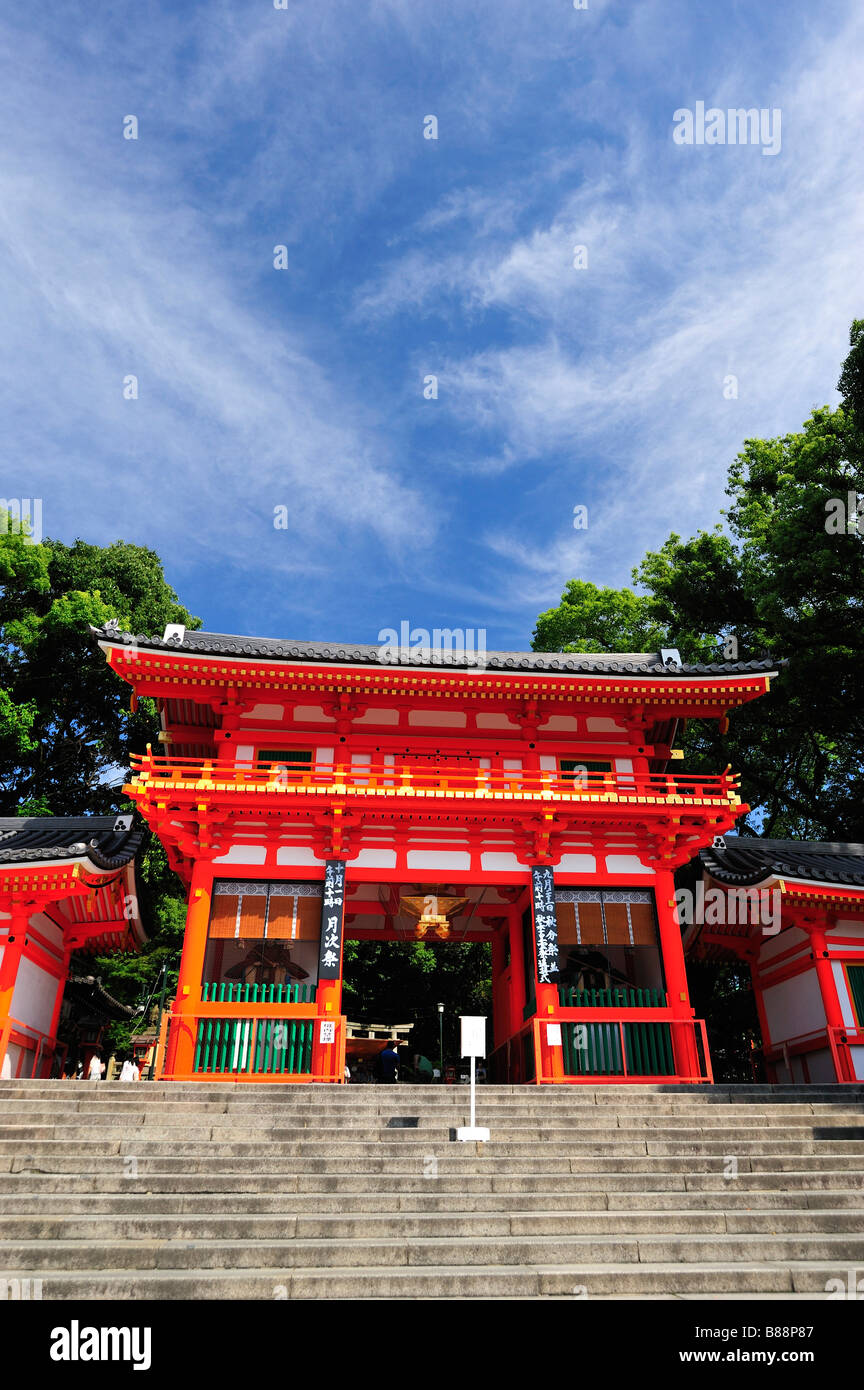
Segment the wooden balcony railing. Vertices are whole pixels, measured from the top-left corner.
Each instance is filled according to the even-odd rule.
[[[194,759],[154,756],[149,747],[146,754],[132,756],[132,779],[125,789],[128,795],[142,797],[149,791],[192,798],[216,790],[243,796],[325,796],[334,794],[362,798],[416,798],[473,800],[505,800],[720,806],[740,806],[738,775],[728,771],[715,775],[640,774],[629,772],[569,773],[541,770],[502,770],[480,767],[437,768],[418,764],[240,763],[227,759]]]

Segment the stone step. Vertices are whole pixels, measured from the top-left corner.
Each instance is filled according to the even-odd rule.
[[[322,1149],[346,1157],[368,1154],[401,1154],[424,1151],[433,1143],[448,1144],[454,1141],[454,1127],[439,1130],[379,1129],[374,1137],[357,1140],[313,1130],[264,1129],[254,1141],[246,1128],[228,1132],[223,1129],[185,1130],[181,1133],[144,1126],[128,1129],[53,1130],[50,1126],[21,1126],[0,1139],[0,1159],[25,1149],[32,1152],[100,1155],[118,1151],[118,1144],[142,1154],[167,1150],[180,1154],[252,1154],[263,1151],[310,1155]],[[765,1137],[764,1130],[726,1133],[711,1131],[709,1137],[668,1137],[653,1130],[636,1131],[610,1130],[600,1138],[587,1136],[583,1130],[575,1130],[573,1136],[538,1138],[526,1137],[490,1127],[489,1151],[514,1156],[540,1151],[547,1156],[574,1154],[728,1154],[732,1142],[750,1154],[864,1154],[864,1138],[849,1138],[847,1127],[839,1127],[837,1138],[813,1138],[813,1131],[790,1138]],[[824,1132],[834,1134],[836,1126]]]
[[[258,1114],[248,1120],[234,1115],[163,1116],[158,1113],[124,1116],[115,1112],[98,1115],[77,1113],[59,1118],[23,1114],[11,1117],[0,1108],[0,1139],[17,1140],[28,1136],[70,1139],[78,1137],[104,1138],[123,1133],[179,1139],[185,1136],[260,1138],[279,1133],[286,1137],[324,1137],[360,1141],[383,1135],[398,1139],[429,1133],[447,1134],[468,1120],[468,1112],[455,1111],[445,1115],[387,1114],[376,1117],[307,1117],[281,1112]],[[692,1136],[705,1139],[720,1138],[729,1133],[751,1138],[777,1136],[789,1139],[808,1139],[815,1133],[827,1137],[834,1131],[860,1136],[864,1131],[864,1108],[860,1114],[838,1112],[790,1116],[731,1117],[721,1123],[715,1116],[667,1117],[611,1113],[606,1117],[543,1116],[514,1118],[477,1111],[477,1121],[502,1136],[544,1142],[549,1135],[565,1140],[581,1134],[603,1141],[648,1135],[677,1141]]]
[[[572,1237],[720,1235],[835,1236],[864,1234],[864,1212],[777,1209],[768,1213],[678,1210],[632,1212],[580,1210],[562,1212],[553,1208],[526,1213],[478,1212],[323,1214],[166,1215],[128,1216],[4,1216],[4,1241],[18,1242],[115,1242],[164,1241],[272,1242],[292,1239],[300,1241],[437,1240],[448,1238]]]
[[[845,1279],[845,1271],[828,1262],[805,1260],[791,1264],[783,1262],[706,1262],[698,1266],[668,1263],[544,1266],[517,1269],[509,1265],[454,1269],[450,1265],[394,1270],[374,1266],[350,1269],[246,1269],[234,1271],[107,1271],[92,1267],[45,1278],[40,1271],[20,1271],[20,1277],[42,1278],[41,1296],[45,1301],[94,1300],[150,1301],[157,1300],[318,1300],[514,1299],[681,1298],[692,1299],[773,1297],[781,1300],[826,1298],[830,1280]]]
[[[570,1200],[562,1191],[450,1193],[407,1192],[357,1193],[220,1193],[194,1192],[184,1195],[158,1192],[114,1194],[71,1193],[64,1191],[38,1196],[27,1193],[0,1193],[0,1214],[7,1218],[32,1216],[75,1217],[91,1220],[103,1215],[150,1216],[266,1214],[294,1215],[415,1212],[488,1212],[553,1213],[608,1210],[621,1213],[651,1211],[751,1211],[756,1213],[852,1211],[857,1216],[864,1211],[864,1199],[860,1190],[729,1191],[719,1192],[625,1192],[578,1189]]]
[[[174,1159],[195,1158],[227,1162],[296,1158],[298,1163],[376,1161],[422,1162],[433,1151],[441,1159],[463,1157],[463,1151],[477,1154],[474,1145],[457,1144],[456,1136],[444,1133],[394,1138],[392,1131],[383,1131],[378,1139],[355,1144],[316,1138],[283,1140],[277,1132],[256,1142],[204,1136],[173,1142],[169,1136],[144,1137],[145,1131],[133,1134],[120,1130],[111,1138],[36,1138],[27,1133],[18,1140],[0,1140],[0,1170],[14,1170],[19,1155],[50,1162],[57,1158],[87,1166],[118,1155],[135,1154],[140,1159],[163,1155]],[[568,1159],[662,1158],[710,1162],[732,1155],[739,1159],[798,1158],[819,1162],[844,1155],[854,1163],[864,1161],[864,1139],[839,1137],[834,1140],[773,1140],[727,1137],[722,1140],[621,1140],[569,1140],[565,1143],[500,1138],[494,1130],[482,1154],[490,1159],[513,1159],[514,1163],[537,1162],[561,1166]]]
[[[278,1129],[288,1132],[340,1134],[358,1138],[383,1129],[399,1134],[413,1129],[446,1131],[465,1120],[469,1110],[456,1107],[445,1111],[388,1110],[380,1114],[366,1113],[311,1115],[286,1108],[249,1112],[186,1112],[166,1113],[158,1107],[146,1110],[86,1109],[58,1113],[24,1108],[14,1114],[0,1103],[0,1128],[7,1137],[19,1137],[24,1129],[51,1130],[68,1137],[78,1130],[92,1132],[150,1130],[178,1134],[185,1131],[259,1134]],[[777,1112],[718,1115],[716,1111],[679,1115],[629,1111],[554,1112],[523,1114],[478,1109],[477,1116],[487,1126],[510,1133],[544,1137],[549,1132],[567,1135],[583,1130],[599,1136],[652,1131],[678,1136],[692,1132],[709,1135],[734,1131],[753,1134],[770,1128],[792,1136],[836,1128],[861,1129],[864,1125],[864,1106],[857,1110],[835,1107],[827,1112],[798,1108],[792,1113]]]
[[[0,1193],[136,1193],[140,1192],[189,1193],[288,1192],[303,1193],[428,1192],[433,1189],[444,1193],[477,1192],[532,1192],[549,1190],[549,1175],[486,1171],[484,1175],[446,1173],[436,1176],[393,1174],[388,1166],[387,1172],[338,1174],[277,1172],[265,1174],[225,1173],[219,1168],[211,1177],[189,1172],[152,1172],[133,1177],[119,1173],[67,1174],[25,1172],[0,1175]],[[731,1182],[722,1173],[610,1172],[600,1175],[590,1172],[555,1174],[554,1187],[562,1193],[596,1189],[599,1183],[608,1192],[728,1191]],[[798,1190],[815,1191],[857,1188],[864,1191],[864,1173],[858,1172],[741,1172],[734,1181],[736,1190],[757,1192]]]
[[[468,1237],[392,1239],[338,1239],[204,1240],[4,1241],[3,1260],[6,1271],[69,1272],[93,1264],[102,1269],[148,1269],[335,1268],[349,1269],[358,1266],[478,1265],[553,1266],[572,1264],[672,1263],[684,1264],[812,1260],[830,1262],[839,1270],[864,1258],[864,1235],[808,1233],[803,1235],[679,1234],[667,1235],[510,1236],[505,1238]]]
[[[352,1111],[410,1105],[430,1108],[462,1106],[468,1103],[468,1087],[359,1087],[238,1083],[220,1083],[204,1080],[187,1089],[177,1083],[138,1083],[137,1087],[122,1083],[42,1082],[34,1083],[0,1082],[0,1106],[9,1100],[50,1105],[64,1101],[91,1105],[204,1104],[218,1104],[253,1108],[272,1105]],[[859,1105],[864,1103],[864,1085],[846,1085],[729,1089],[721,1087],[675,1088],[658,1089],[646,1084],[609,1084],[599,1087],[580,1084],[552,1089],[532,1087],[513,1088],[478,1087],[478,1105],[554,1109],[576,1105],[593,1108],[623,1108],[673,1105],[683,1112],[695,1108],[730,1107],[765,1110],[784,1105]]]
[[[192,1166],[203,1183],[221,1176],[240,1180],[263,1179],[291,1172],[300,1179],[328,1178],[331,1182],[388,1175],[395,1186],[413,1178],[429,1181],[450,1177],[457,1179],[492,1177],[508,1174],[514,1178],[542,1178],[547,1186],[571,1176],[592,1174],[600,1176],[624,1170],[642,1178],[683,1174],[689,1177],[718,1175],[728,1181],[738,1180],[741,1175],[764,1173],[781,1177],[788,1173],[822,1173],[828,1161],[834,1173],[856,1174],[861,1170],[861,1160],[852,1156],[736,1156],[736,1172],[728,1171],[726,1157],[633,1156],[624,1155],[551,1158],[480,1155],[470,1153],[450,1155],[438,1152],[410,1158],[392,1156],[376,1158],[344,1157],[317,1158],[291,1155],[265,1158],[133,1153],[100,1156],[94,1178],[114,1177],[122,1182],[133,1176],[187,1174]],[[73,1155],[41,1156],[37,1154],[10,1159],[11,1170],[0,1171],[0,1188],[19,1175],[82,1176],[81,1160]]]
[[[466,1088],[266,1086],[214,1082],[146,1084],[0,1083],[0,1200],[6,1277],[40,1278],[43,1298],[555,1298],[826,1297],[826,1284],[864,1263],[864,1086],[779,1088],[582,1085],[567,1088],[483,1087],[477,1120],[493,1129],[489,1145],[452,1143],[451,1129],[466,1119]],[[417,1127],[388,1123],[408,1115]]]

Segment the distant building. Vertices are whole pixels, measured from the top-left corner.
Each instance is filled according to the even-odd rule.
[[[864,1081],[864,845],[731,837],[701,853],[701,895],[684,935],[687,949],[696,958],[706,960],[739,959],[749,964],[762,1035],[766,1079],[772,1083]]]
[[[70,966],[95,955],[138,949],[146,937],[139,912],[134,863],[148,831],[133,822],[132,815],[89,817],[25,817],[0,819],[0,1075],[15,1077],[46,1077],[57,1073],[66,1048],[58,1039],[58,1027]],[[67,1013],[83,1002],[80,988],[72,984]],[[91,1007],[100,991],[87,986],[83,1008]]]

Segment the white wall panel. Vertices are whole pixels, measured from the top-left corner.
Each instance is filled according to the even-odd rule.
[[[777,1043],[796,1036],[816,1031],[826,1025],[825,1015],[815,969],[812,969],[764,990],[763,999],[771,1042]]]
[[[226,854],[213,859],[213,864],[234,864],[263,865],[266,860],[266,845],[241,845],[232,845]]]
[[[431,851],[409,850],[407,856],[407,867],[421,869],[466,870],[471,869],[471,856],[469,852],[447,851]]]
[[[32,960],[22,957],[19,964],[15,987],[12,998],[11,1013],[17,1021],[48,1034],[58,991],[65,983],[44,970]]]

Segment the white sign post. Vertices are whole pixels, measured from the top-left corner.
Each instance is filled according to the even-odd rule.
[[[461,1055],[470,1057],[470,1126],[457,1128],[456,1135],[458,1141],[479,1141],[484,1142],[490,1140],[490,1129],[475,1125],[476,1079],[475,1073],[476,1057],[486,1057],[486,1016],[461,1016]]]

